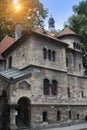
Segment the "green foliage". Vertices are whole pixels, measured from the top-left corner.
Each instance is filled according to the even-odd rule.
[[[44,9],[42,2],[41,4],[39,0],[19,0],[18,3],[21,7],[19,11],[18,9],[17,11],[16,4],[13,3],[13,0],[0,0],[0,40],[7,34],[12,36],[14,31],[15,24],[20,23],[22,24],[23,30],[24,32],[27,29],[35,27],[33,26],[38,26],[42,27],[44,26],[44,22],[43,22],[44,20],[47,16],[47,9]]]
[[[67,25],[69,27],[74,31],[81,36],[82,36],[83,40],[83,48],[82,46],[83,54],[83,64],[86,70],[87,73],[87,0],[83,0],[85,1],[81,1],[78,5],[73,6],[73,10],[74,14],[69,18],[67,24],[65,24],[65,28]]]

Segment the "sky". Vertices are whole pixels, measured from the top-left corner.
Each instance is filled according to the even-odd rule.
[[[45,6],[43,7],[48,9],[48,16],[45,21],[45,26],[46,24],[45,29],[48,29],[48,21],[51,15],[52,15],[53,19],[54,17],[55,23],[55,27],[58,31],[59,28],[60,30],[64,28],[63,27],[64,24],[73,13],[72,7],[75,5],[78,5],[80,1],[83,1],[81,0],[40,0],[40,2]]]

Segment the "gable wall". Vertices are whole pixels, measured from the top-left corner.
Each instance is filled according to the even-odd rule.
[[[41,66],[45,67],[54,68],[52,69],[62,70],[66,71],[65,56],[66,55],[65,52],[65,47],[56,43],[53,41],[48,39],[48,40],[46,39],[34,36],[29,37],[25,42],[24,42],[15,49],[14,50],[14,51],[9,54],[6,58],[7,59],[6,62],[6,68],[8,68],[8,60],[11,55],[12,57],[12,62],[13,60],[12,66],[17,68],[19,69],[23,69],[23,68],[28,66],[32,64],[33,65]],[[56,60],[55,62],[51,61],[47,60],[49,59],[45,60],[43,57],[43,50],[45,47],[48,51],[49,48],[51,51],[55,51],[56,53]]]

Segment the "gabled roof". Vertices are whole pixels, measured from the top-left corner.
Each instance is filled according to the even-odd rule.
[[[47,39],[54,40],[52,41],[58,42],[62,45],[64,46],[68,46],[69,45],[65,42],[57,38],[47,34],[48,33],[43,32],[39,29],[35,29],[37,30],[31,30],[33,31],[29,30],[19,39],[13,43],[12,42],[12,46],[11,44],[6,50],[4,50],[2,54],[7,54],[5,53],[10,52],[10,49],[14,48],[16,45],[24,43],[21,41],[23,41],[30,36],[34,34],[44,38]]]
[[[0,73],[0,77],[9,82],[9,83],[13,83],[21,80],[31,76],[31,73],[21,70],[20,70],[16,68],[13,68],[5,70],[1,72]]]
[[[37,30],[33,31],[32,32],[32,33],[42,36],[49,39],[53,40],[62,44],[63,45],[68,46],[68,43],[65,42],[51,35],[49,35],[49,33],[44,32],[46,33],[39,31],[35,31]]]
[[[69,28],[65,28],[60,34],[58,37],[58,38],[69,35],[72,35],[80,37],[80,36],[73,31]]]
[[[2,41],[1,40],[0,47],[0,60],[4,60],[3,55],[2,57],[2,53],[6,50],[14,43],[15,39],[6,35]]]

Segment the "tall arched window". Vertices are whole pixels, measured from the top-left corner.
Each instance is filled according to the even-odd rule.
[[[56,52],[54,50],[52,53],[52,61],[55,62],[56,54]]]
[[[61,119],[61,115],[60,111],[57,111],[57,121],[60,121]]]
[[[51,50],[48,50],[48,58],[51,62]]]
[[[77,119],[79,119],[79,114],[77,114]]]
[[[43,120],[44,122],[47,121],[47,112],[43,112]]]
[[[51,91],[52,95],[57,95],[57,90],[58,92],[57,88],[58,89],[57,83],[58,84],[56,80],[52,80]]]
[[[70,98],[70,88],[68,86],[67,89],[68,98]]]
[[[81,95],[83,99],[84,96],[84,92],[82,90]]]
[[[72,117],[71,115],[71,111],[69,111],[69,117],[70,121]]]
[[[49,95],[50,93],[50,84],[48,79],[44,79],[43,83],[44,89],[44,95]]]
[[[12,57],[11,56],[9,57],[8,66],[10,68],[12,68]]]
[[[76,49],[76,42],[73,42],[73,48]]]
[[[67,68],[69,63],[68,62],[68,58],[66,56],[66,66]]]
[[[43,58],[46,59],[47,59],[47,49],[45,47],[43,50]]]

